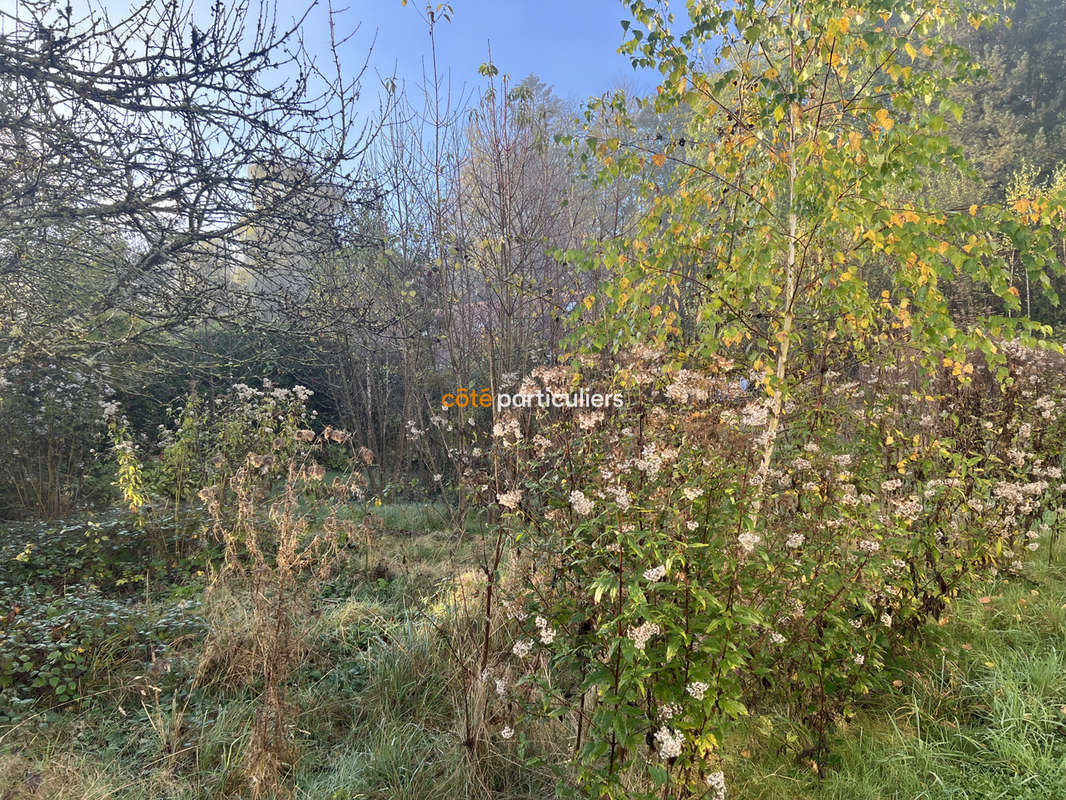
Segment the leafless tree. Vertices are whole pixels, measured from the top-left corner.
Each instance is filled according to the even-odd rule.
[[[338,15],[329,7],[329,47],[316,58],[304,46],[302,31],[309,11],[283,26],[273,6],[216,2],[203,20],[187,0],[147,0],[118,20],[101,10],[78,11],[56,0],[25,0],[0,16],[0,369],[20,362],[72,359],[91,365],[117,350],[152,349],[203,321],[275,324],[284,310],[297,308],[311,290],[312,263],[344,246],[371,187],[359,171],[360,157],[375,133],[372,125],[356,123],[354,105],[362,73],[344,75],[337,52],[345,40],[337,31]]]

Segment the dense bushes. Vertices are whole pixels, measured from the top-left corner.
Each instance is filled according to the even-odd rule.
[[[27,515],[53,517],[69,512],[76,504],[108,486],[93,470],[93,450],[102,443],[105,430],[102,409],[114,393],[107,381],[81,368],[54,364],[25,364],[0,372],[0,440],[5,444],[0,450],[0,518],[19,518]]]
[[[199,550],[196,559],[177,560],[173,554],[202,528],[190,519],[179,529],[172,518],[159,518],[147,527],[128,514],[111,514],[94,519],[47,523],[22,523],[5,527],[0,550],[0,676],[0,723],[85,697],[111,682],[109,674],[125,661],[142,667],[163,654],[175,636],[203,632],[203,621],[195,614],[195,600],[165,601],[162,613],[154,613],[137,602],[150,590],[174,580],[185,580],[204,565]]]
[[[719,785],[718,752],[734,721],[752,711],[779,708],[810,730],[815,751],[824,748],[828,731],[852,714],[898,639],[918,634],[976,575],[1021,568],[1017,553],[1051,529],[1064,488],[1061,470],[1062,389],[1056,381],[1058,359],[1006,343],[1010,376],[1004,385],[961,385],[951,375],[929,387],[907,385],[895,369],[869,370],[852,382],[831,371],[793,395],[773,466],[760,486],[760,455],[769,417],[765,399],[738,390],[728,362],[676,370],[661,352],[641,347],[606,371],[585,368],[582,385],[625,386],[624,410],[578,411],[564,421],[547,424],[516,415],[499,426],[517,479],[499,502],[513,511],[531,587],[516,606],[527,627],[506,661],[527,686],[527,697],[570,720],[584,780],[590,793],[630,797],[660,795],[654,784],[670,785],[670,796],[696,796]],[[547,390],[562,391],[572,384],[569,370],[543,372]]]

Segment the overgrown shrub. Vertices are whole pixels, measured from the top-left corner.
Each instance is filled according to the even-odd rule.
[[[178,561],[171,555],[183,542],[202,535],[202,519],[190,513],[179,521],[170,516],[159,514],[147,523],[133,515],[123,512],[112,512],[98,516],[73,520],[12,523],[5,526],[0,541],[0,562],[5,566],[0,578],[0,586],[61,589],[72,584],[93,584],[111,594],[144,593],[144,582],[156,583],[161,580],[176,577],[183,578],[203,565],[202,559]]]
[[[27,516],[57,517],[70,511],[80,503],[107,488],[95,480],[91,468],[94,449],[102,443],[106,427],[102,411],[114,393],[107,381],[76,367],[52,363],[19,365],[0,373],[0,440],[5,444],[0,450],[0,518],[21,518]]]
[[[776,458],[762,481],[761,456],[769,418],[767,399],[740,389],[730,362],[676,368],[663,351],[640,347],[616,361],[580,369],[582,386],[625,391],[624,409],[572,411],[559,420],[531,410],[511,414],[497,428],[516,482],[500,498],[527,562],[528,590],[515,599],[515,613],[526,622],[505,667],[530,689],[524,713],[558,716],[570,720],[580,782],[589,794],[617,797],[700,797],[722,785],[717,753],[738,719],[758,710],[783,709],[811,732],[814,753],[823,751],[832,726],[851,716],[899,638],[919,634],[976,575],[1019,568],[1016,554],[1054,523],[1064,488],[1058,442],[1064,423],[1058,359],[1006,343],[1009,378],[963,387],[949,373],[934,386],[910,385],[896,368],[871,369],[851,382],[831,370],[796,393],[785,411]],[[562,367],[540,372],[546,391],[567,392],[577,371]],[[521,714],[506,729],[521,732]]]
[[[300,386],[289,389],[264,381],[261,389],[237,382],[226,393],[215,396],[212,402],[194,390],[170,407],[171,425],[161,427],[156,447],[160,456],[156,462],[147,466],[147,483],[152,494],[177,506],[194,500],[205,486],[214,485],[224,487],[243,465],[249,453],[261,454],[264,460],[255,467],[261,475],[276,479],[285,474],[289,461],[300,449],[297,432],[308,428],[316,413],[306,407],[312,391]]]

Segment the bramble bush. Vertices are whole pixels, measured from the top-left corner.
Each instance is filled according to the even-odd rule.
[[[738,390],[734,366],[725,360],[679,369],[661,351],[640,347],[606,368],[544,371],[548,391],[565,392],[579,376],[583,387],[625,388],[625,409],[578,412],[556,421],[537,411],[513,412],[498,428],[516,481],[503,497],[529,588],[509,606],[526,622],[504,666],[525,688],[512,695],[530,719],[543,714],[569,721],[582,788],[594,797],[713,797],[725,783],[718,764],[719,747],[742,716],[782,710],[809,729],[814,746],[783,742],[804,755],[822,754],[833,725],[851,716],[898,640],[919,634],[972,579],[1000,570],[1021,570],[1020,549],[1035,549],[1055,521],[1064,488],[1059,440],[1064,426],[1063,390],[1056,379],[1063,358],[1006,343],[1010,375],[1001,391],[987,378],[965,387],[949,375],[929,387],[914,387],[893,368],[867,370],[855,381],[830,371],[790,402],[775,464],[759,486],[761,450],[768,430],[768,398]],[[523,730],[518,716],[507,732]]]
[[[144,669],[147,663],[164,657],[175,638],[202,634],[205,626],[193,600],[178,601],[168,607],[163,614],[151,615],[132,598],[110,597],[94,584],[70,584],[59,589],[0,583],[0,714],[0,725],[12,724],[33,715],[43,724],[49,720],[44,713],[58,706],[81,702],[99,692],[115,689],[114,672],[124,663]]]
[[[23,586],[39,590],[59,590],[75,584],[93,584],[112,595],[142,592],[145,581],[167,581],[182,577],[203,566],[202,560],[175,560],[167,554],[179,548],[181,542],[198,534],[201,522],[191,515],[179,522],[172,516],[157,514],[148,524],[123,510],[76,520],[14,523],[4,525],[4,535],[0,541],[0,560],[5,566],[0,585]],[[152,542],[159,543],[161,547],[150,546]]]

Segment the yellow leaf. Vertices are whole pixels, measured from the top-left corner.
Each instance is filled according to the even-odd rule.
[[[908,41],[904,46],[905,50],[910,58],[912,62],[916,59],[917,51]]]
[[[595,296],[590,294],[584,298],[583,303],[587,310],[591,310],[595,302]]]
[[[882,108],[877,111],[874,115],[877,121],[886,131],[891,130],[894,124],[894,121],[891,117],[886,109]]]
[[[667,157],[663,154],[656,154],[652,156],[652,161],[656,167],[662,167],[665,163]]]
[[[978,207],[975,203],[969,207],[969,213],[972,217],[976,215],[978,211]]]

